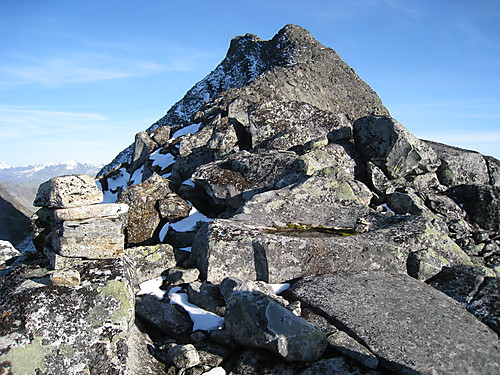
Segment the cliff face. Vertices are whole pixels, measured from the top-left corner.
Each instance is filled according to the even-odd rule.
[[[500,161],[477,153],[418,139],[389,114],[374,91],[332,50],[321,45],[305,29],[288,24],[269,42],[250,34],[232,40],[227,56],[214,71],[192,88],[163,118],[135,137],[135,142],[99,173],[98,181],[106,203],[75,209],[43,207],[32,220],[38,252],[5,262],[0,270],[3,335],[8,338],[0,342],[0,370],[32,368],[30,363],[12,363],[18,353],[40,352],[35,365],[49,373],[52,365],[61,375],[83,369],[93,375],[103,369],[119,374],[164,373],[159,362],[168,367],[167,373],[218,374],[450,374],[498,374],[500,219]],[[57,312],[58,295],[76,300],[86,297],[78,312],[93,305],[91,317],[64,324],[59,317],[53,330],[48,317],[27,303],[34,300],[41,307],[49,295],[50,316],[70,316],[66,303]],[[81,278],[81,285],[60,285],[66,271],[57,270],[50,286],[42,285],[40,276],[63,264]],[[73,200],[84,190],[71,183],[43,183],[39,195],[56,186]],[[151,342],[130,326],[134,308],[138,326],[149,334]],[[65,346],[56,332],[75,333]],[[96,191],[91,177],[75,178],[86,182],[88,191]],[[86,356],[81,340],[94,342]],[[133,289],[140,290],[133,306]],[[73,360],[72,370],[61,370]],[[15,321],[28,322],[19,328]],[[106,307],[110,303],[120,314]]]

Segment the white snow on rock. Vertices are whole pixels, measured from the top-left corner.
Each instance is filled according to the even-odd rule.
[[[290,288],[290,284],[288,283],[284,283],[280,284],[268,284],[273,290],[275,294],[279,294]]]
[[[225,319],[213,313],[200,308],[199,307],[188,302],[188,297],[186,293],[178,293],[182,289],[179,287],[174,287],[169,292],[170,303],[179,305],[189,314],[191,319],[193,322],[193,332],[198,330],[207,331],[216,330],[222,328]]]
[[[189,134],[193,134],[197,133],[199,129],[201,124],[192,124],[180,129],[177,131],[172,135],[172,139],[176,138]]]
[[[162,244],[164,240],[169,228],[170,228],[170,223],[166,223],[162,228],[159,233],[159,239]]]
[[[213,368],[207,372],[205,372],[201,375],[226,375],[226,371],[221,367],[217,367]]]
[[[158,166],[163,169],[169,166],[175,162],[175,159],[173,155],[169,153],[165,154],[160,153],[160,150],[158,150],[149,156],[149,159],[153,161],[152,166]]]
[[[213,219],[207,217],[200,212],[194,207],[192,207],[189,216],[177,222],[168,224],[177,232],[185,232],[192,231],[196,229],[197,222],[201,221],[204,222],[212,221]]]
[[[166,278],[165,276],[161,276],[144,282],[139,285],[140,289],[138,293],[135,295],[152,295],[156,297],[158,299],[163,299],[166,292],[165,290],[161,289],[160,288]]]

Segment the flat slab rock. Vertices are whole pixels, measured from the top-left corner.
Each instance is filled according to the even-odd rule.
[[[500,374],[500,346],[496,334],[476,319],[451,298],[427,285],[405,275],[391,275],[380,272],[373,272],[355,275],[327,275],[310,277],[301,280],[292,287],[291,292],[296,298],[316,309],[361,342],[379,357],[379,362],[383,367],[400,374]]]

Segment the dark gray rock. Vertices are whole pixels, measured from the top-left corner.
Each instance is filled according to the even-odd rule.
[[[332,374],[339,375],[377,375],[382,373],[377,371],[367,370],[355,367],[350,364],[342,357],[336,357],[338,358],[323,359],[314,363],[314,364],[305,370],[300,373],[303,375],[328,375]]]
[[[193,367],[200,364],[200,358],[198,352],[195,347],[191,344],[187,344],[183,345],[176,345],[172,347],[168,350],[167,357],[170,363],[171,363],[176,367],[181,369],[185,369]]]
[[[237,292],[232,294],[226,308],[225,321],[226,328],[233,339],[240,344],[248,346],[268,349],[278,354],[288,361],[313,361],[318,359],[323,353],[326,348],[326,339],[324,334],[299,317],[264,294],[256,292]]]
[[[498,372],[500,347],[495,333],[479,322],[454,301],[435,289],[410,277],[403,275],[393,275],[377,272],[349,276],[341,274],[320,276],[305,278],[293,286],[291,291],[295,297],[327,316],[349,334],[367,346],[379,359],[380,365],[396,373],[413,374],[433,374],[437,373],[456,374],[494,374]]]
[[[334,333],[333,333],[327,337],[328,342],[329,346],[347,356],[353,359],[368,368],[375,369],[378,365],[378,360],[376,356],[368,350],[368,349],[353,338],[344,332],[340,330]]]
[[[447,195],[451,197],[458,204],[463,207],[472,221],[476,223],[482,228],[489,230],[496,231],[500,230],[500,187],[488,185],[459,185],[451,188],[447,191]]]
[[[150,137],[148,133],[143,131],[136,134],[135,137],[134,150],[130,168],[130,172],[131,174],[137,169],[145,163],[151,153],[157,148],[158,148],[158,144]]]
[[[188,285],[187,290],[190,302],[204,309],[212,312],[223,317],[225,309],[225,302],[221,294],[218,286],[204,282],[192,282]]]
[[[434,172],[438,167],[440,162],[433,150],[427,145],[418,139],[399,123],[395,120],[389,117],[379,116],[369,116],[357,119],[354,123],[354,141],[359,151],[367,160],[371,161],[385,172],[390,179],[394,179],[411,174],[420,174],[428,172]]]
[[[500,161],[497,159],[490,156],[484,156],[484,158],[486,162],[488,168],[490,180],[490,184],[496,186],[500,186]]]
[[[429,141],[424,142],[431,147],[441,160],[441,164],[437,171],[438,177],[442,184],[450,187],[465,184],[490,184],[490,178],[486,161],[482,155],[476,152],[462,149],[455,147]]]
[[[470,303],[466,308],[484,323],[494,330],[498,334],[500,335],[500,277],[486,277],[483,282],[479,287],[479,289]]]
[[[445,267],[436,275],[426,282],[433,287],[441,291],[459,302],[465,306],[471,301],[478,291],[486,276],[491,276],[492,271],[488,272],[487,268],[481,266],[471,265],[458,265],[450,267]]]
[[[165,334],[169,335],[174,338],[183,336],[191,332],[193,324],[189,316],[184,310],[180,309],[173,305],[149,295],[144,295],[136,299],[136,313],[139,318],[148,324],[151,325]]]

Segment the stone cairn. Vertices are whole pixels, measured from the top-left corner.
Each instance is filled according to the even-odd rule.
[[[43,251],[49,259],[51,267],[56,270],[68,269],[77,266],[86,260],[96,260],[120,257],[124,251],[124,228],[126,224],[128,208],[128,204],[103,203],[103,194],[97,186],[93,177],[88,175],[67,175],[53,178],[41,184],[34,202],[35,207],[43,207],[36,212],[31,221],[31,227],[34,243],[37,249]]]

